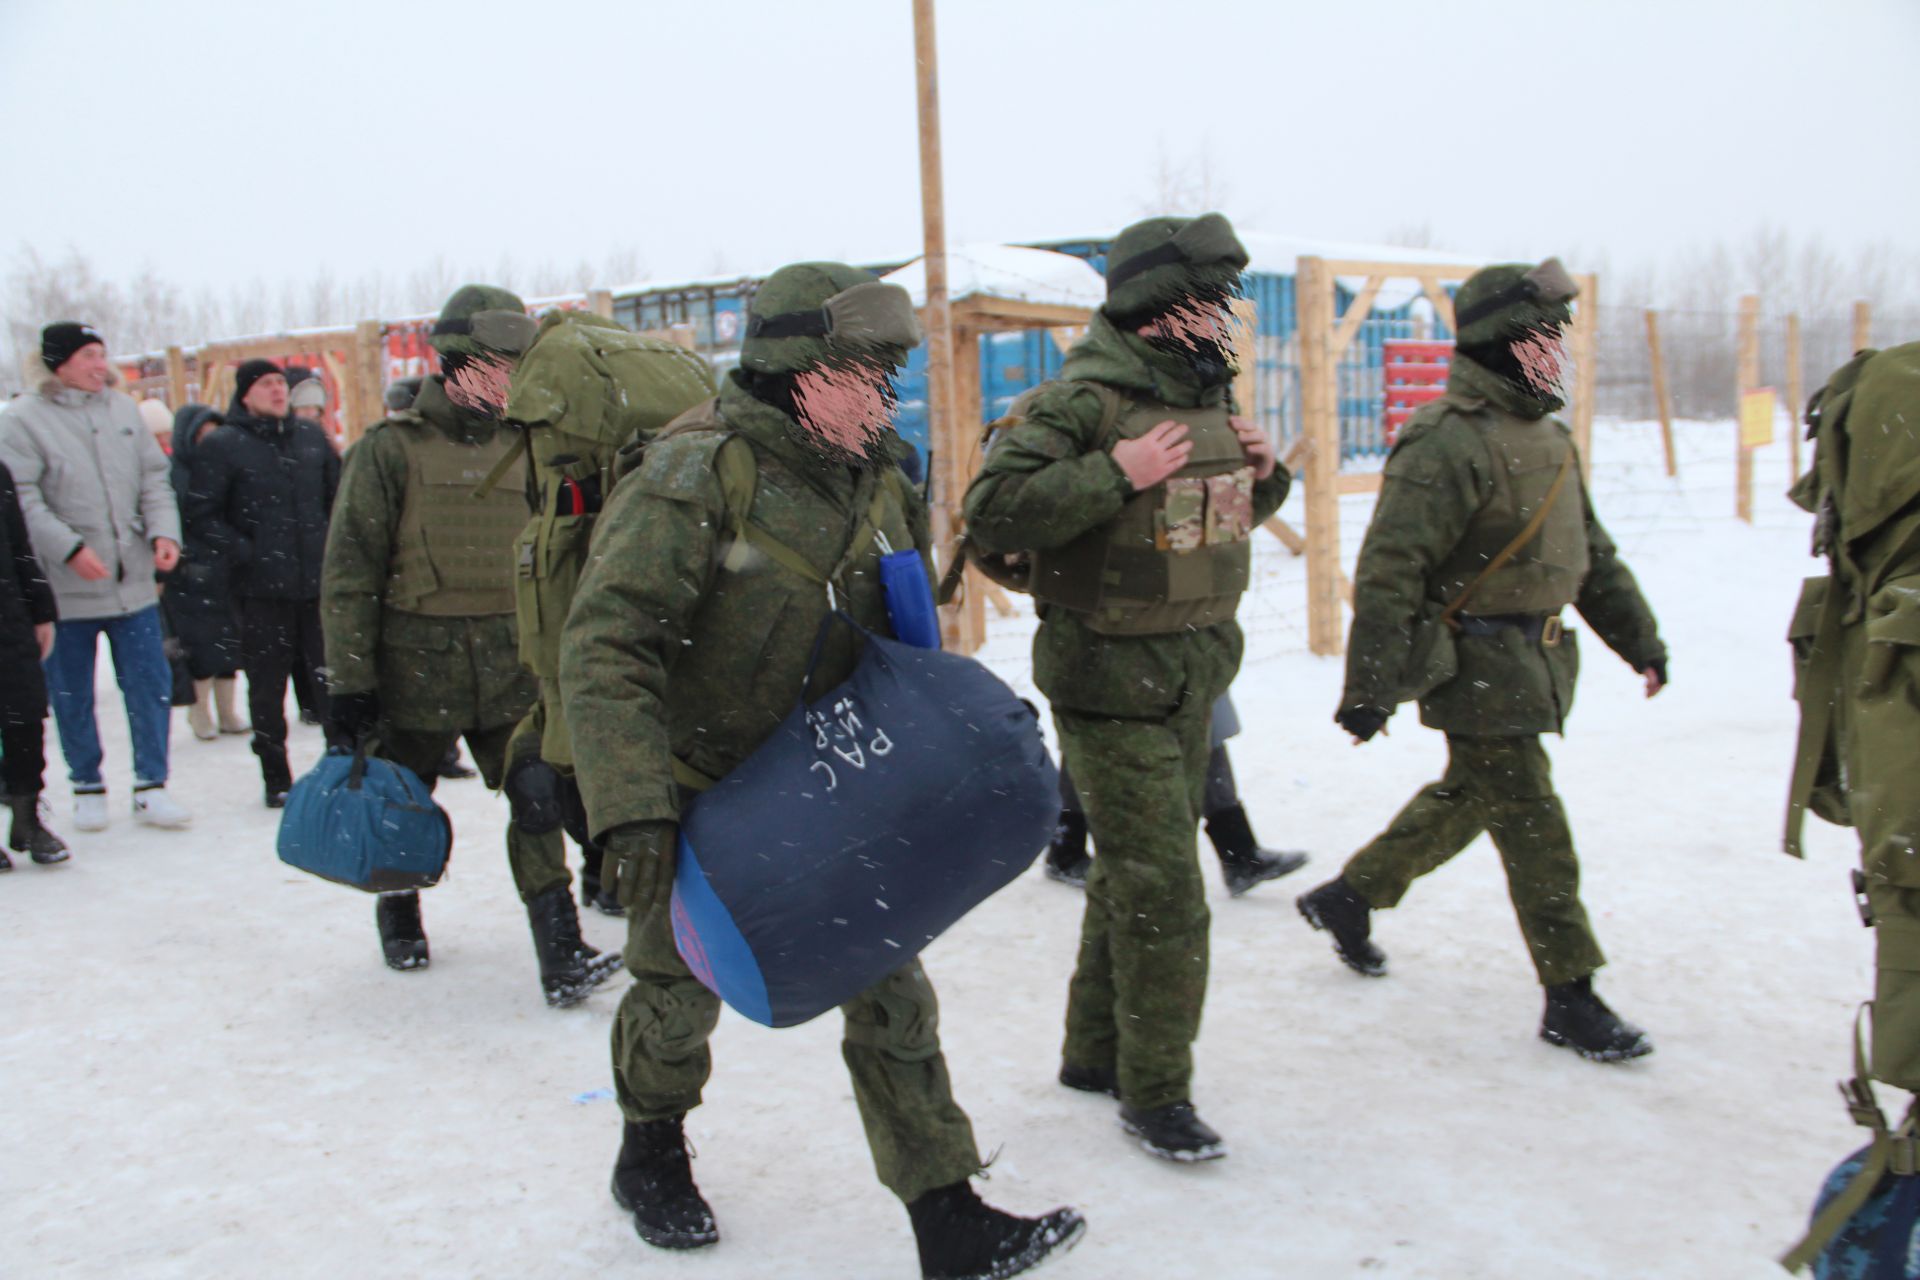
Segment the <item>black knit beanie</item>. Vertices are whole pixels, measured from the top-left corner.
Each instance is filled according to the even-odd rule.
[[[55,371],[83,347],[95,343],[105,344],[103,336],[89,324],[64,320],[44,326],[42,333],[42,360],[48,370]]]
[[[272,361],[262,358],[247,360],[239,366],[235,375],[235,390],[234,394],[236,402],[243,400],[255,382],[266,375],[277,373],[284,374],[284,370]]]

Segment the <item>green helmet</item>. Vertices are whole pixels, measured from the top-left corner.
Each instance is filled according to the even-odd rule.
[[[815,262],[784,266],[767,277],[753,297],[740,355],[740,366],[755,373],[796,373],[823,364],[836,355],[873,355],[893,365],[904,365],[907,352],[923,339],[908,293],[901,287],[882,283],[871,272],[841,263]]]
[[[1107,299],[1105,310],[1113,318],[1143,322],[1182,299],[1206,288],[1233,288],[1250,259],[1225,215],[1211,213],[1196,217],[1154,217],[1132,224],[1120,232],[1106,256]]]
[[[1529,330],[1564,327],[1571,321],[1570,302],[1578,294],[1578,287],[1557,258],[1549,258],[1536,266],[1524,263],[1495,264],[1477,271],[1461,285],[1454,299],[1456,341],[1463,347],[1486,346],[1515,338]]]
[[[530,346],[538,323],[526,314],[525,303],[511,291],[493,286],[470,284],[461,286],[446,301],[428,341],[443,356],[455,354],[469,356],[491,354],[516,358]]]

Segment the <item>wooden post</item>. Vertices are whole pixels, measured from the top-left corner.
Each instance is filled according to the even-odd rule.
[[[1757,295],[1743,295],[1739,302],[1738,369],[1736,396],[1736,513],[1738,518],[1750,524],[1754,518],[1752,509],[1754,480],[1753,449],[1746,446],[1741,435],[1738,411],[1741,397],[1759,386],[1759,335],[1758,330],[1760,299]]]
[[[1663,353],[1658,332],[1657,312],[1649,307],[1644,314],[1654,395],[1660,424],[1666,472],[1669,477],[1677,477],[1677,456],[1672,422],[1671,399]]]
[[[358,323],[353,334],[349,372],[343,386],[343,412],[348,414],[343,424],[345,441],[350,446],[359,439],[367,427],[384,416],[385,346],[383,324],[376,319]]]
[[[954,412],[953,364],[955,350],[947,282],[937,66],[937,43],[933,0],[913,0],[924,269],[926,292],[928,438],[933,450],[932,529],[937,548],[950,548],[954,543],[964,491],[960,486],[961,467],[956,465],[963,448]],[[951,609],[942,622],[944,644],[960,653],[971,653],[985,637],[966,628],[971,609]]]
[[[171,345],[166,348],[166,361],[170,408],[177,412],[188,403],[188,390],[187,368],[183,348],[177,345]]]
[[[949,434],[944,471],[951,481],[955,495],[954,520],[958,523],[959,505],[982,457],[972,438],[983,421],[979,350],[981,330],[960,320],[954,324],[951,408],[953,427]],[[961,652],[971,652],[984,643],[986,631],[985,603],[992,583],[976,571],[968,569],[964,590],[952,617],[957,643],[968,646]]]
[[[1573,315],[1570,338],[1571,355],[1575,365],[1575,383],[1572,410],[1572,432],[1581,459],[1583,476],[1590,479],[1592,463],[1592,429],[1597,401],[1597,336],[1599,305],[1597,275],[1585,274],[1575,278],[1580,291]]]
[[[1853,306],[1851,350],[1856,353],[1871,346],[1871,304],[1865,300],[1857,300]]]
[[[1340,462],[1340,433],[1331,342],[1334,325],[1334,283],[1323,259],[1312,256],[1299,258],[1296,286],[1303,436],[1307,442],[1305,453],[1308,635],[1311,653],[1331,657],[1342,652],[1341,622],[1338,473]]]
[[[1798,313],[1791,313],[1786,320],[1785,374],[1787,407],[1789,422],[1788,437],[1790,448],[1789,455],[1791,478],[1797,482],[1801,473],[1801,432],[1799,420],[1804,401],[1801,328]]]
[[[609,320],[614,319],[613,293],[609,290],[598,289],[587,291],[587,309],[593,314]]]
[[[1257,306],[1251,299],[1239,298],[1232,301],[1231,339],[1237,371],[1233,383],[1233,392],[1239,414],[1258,423],[1259,417],[1257,410]]]

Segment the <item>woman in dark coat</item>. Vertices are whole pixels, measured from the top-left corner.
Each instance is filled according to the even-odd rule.
[[[39,802],[45,766],[44,723],[49,707],[41,663],[52,647],[57,612],[54,594],[33,551],[10,471],[0,464],[0,668],[9,674],[0,684],[0,768],[12,816],[7,847],[30,855],[35,863],[48,864],[64,861],[70,856],[64,842],[44,825]],[[0,872],[12,869],[12,861],[0,851]]]
[[[220,734],[249,734],[251,725],[237,711],[237,674],[241,666],[240,632],[237,612],[230,589],[231,568],[224,554],[190,534],[185,537],[181,564],[170,577],[161,601],[174,636],[178,639],[194,682],[195,699],[186,716],[196,737],[206,741]],[[171,480],[179,501],[184,507],[194,458],[201,440],[224,421],[222,415],[208,405],[188,404],[175,414],[171,453]]]

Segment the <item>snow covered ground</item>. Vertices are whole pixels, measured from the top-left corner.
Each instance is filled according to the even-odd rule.
[[[1186,1170],[1155,1162],[1122,1139],[1110,1104],[1052,1083],[1080,898],[1034,871],[977,911],[925,956],[942,996],[945,1049],[984,1150],[999,1152],[983,1194],[1016,1211],[1075,1203],[1091,1222],[1082,1246],[1043,1274],[1070,1277],[1762,1277],[1802,1224],[1819,1179],[1858,1139],[1836,1101],[1852,1005],[1871,989],[1871,948],[1845,887],[1855,853],[1846,833],[1813,822],[1806,864],[1777,852],[1793,720],[1783,630],[1806,559],[1806,520],[1784,502],[1785,445],[1762,451],[1756,525],[1733,521],[1731,423],[1681,424],[1682,480],[1668,481],[1647,424],[1603,424],[1595,447],[1597,503],[1664,622],[1675,683],[1657,701],[1590,635],[1573,731],[1551,747],[1584,862],[1586,900],[1611,957],[1599,988],[1658,1042],[1655,1056],[1625,1067],[1595,1067],[1534,1038],[1540,1004],[1492,848],[1483,840],[1376,920],[1393,972],[1382,982],[1352,976],[1294,913],[1292,896],[1328,876],[1442,765],[1443,742],[1403,712],[1386,738],[1356,750],[1331,722],[1342,668],[1305,652],[1300,564],[1263,538],[1233,756],[1258,833],[1316,858],[1294,878],[1228,901],[1212,869],[1213,970],[1195,1099],[1233,1148],[1230,1160]],[[837,1017],[774,1033],[725,1015],[707,1104],[688,1121],[723,1242],[691,1257],[648,1250],[605,1191],[620,1120],[607,1095],[607,1025],[625,978],[570,1012],[543,1007],[525,924],[497,840],[506,805],[471,781],[441,787],[461,836],[449,880],[425,898],[433,968],[399,975],[380,964],[369,899],[282,867],[245,739],[200,743],[175,726],[175,791],[198,815],[189,833],[148,832],[128,820],[126,731],[104,659],[101,694],[115,825],[95,836],[73,832],[64,781],[49,791],[76,857],[55,870],[23,864],[0,884],[0,1275],[24,1277],[429,1276],[898,1277],[918,1274],[906,1215],[874,1181],[837,1048]],[[996,621],[987,660],[1024,687],[1029,618]],[[1344,511],[1349,559],[1365,526],[1366,499]],[[622,925],[588,913],[588,936],[617,947]],[[318,755],[318,731],[299,729],[296,768]]]

